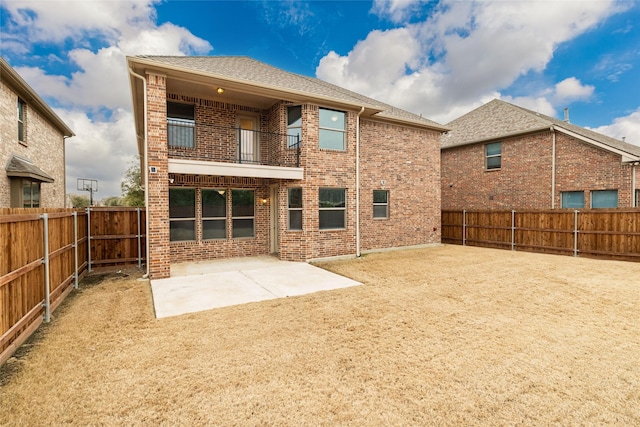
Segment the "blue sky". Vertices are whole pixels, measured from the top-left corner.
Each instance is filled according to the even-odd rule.
[[[392,0],[350,1],[188,1],[120,0],[34,1],[2,0],[0,18],[1,53],[78,135],[67,141],[67,191],[74,194],[77,177],[99,179],[99,198],[120,194],[120,182],[125,169],[135,161],[136,149],[125,55],[150,54],[189,55],[246,55],[291,72],[317,77],[427,117],[444,124],[496,97],[559,118],[568,106],[572,122],[640,146],[640,2],[626,0],[570,1],[456,1]]]

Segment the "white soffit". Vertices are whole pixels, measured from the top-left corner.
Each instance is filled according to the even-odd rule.
[[[198,175],[223,176],[230,176],[260,178],[291,179],[300,180],[304,178],[304,168],[298,168],[247,164],[227,163],[178,159],[168,159],[168,169],[169,173]]]

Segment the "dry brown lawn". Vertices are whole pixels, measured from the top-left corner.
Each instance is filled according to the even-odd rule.
[[[150,285],[138,273],[89,276],[54,314],[54,322],[42,328],[0,371],[0,424],[13,426],[86,425],[224,425],[359,426],[444,425],[640,425],[640,264],[455,246],[372,254],[359,259],[324,263],[323,267],[363,282],[363,286],[225,308],[159,320],[154,318]]]

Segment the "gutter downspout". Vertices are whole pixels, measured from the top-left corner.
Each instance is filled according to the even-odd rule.
[[[144,127],[143,133],[144,137],[144,172],[145,192],[144,190],[145,197],[146,219],[145,223],[146,243],[146,254],[147,258],[146,267],[146,273],[142,278],[149,278],[150,272],[150,242],[149,235],[150,237],[149,220],[149,211],[148,170],[148,150],[147,111],[147,84],[145,77],[142,76],[134,72],[132,68],[129,68],[129,74],[142,80],[143,86],[143,93]]]
[[[356,257],[361,257],[360,229],[360,116],[364,111],[366,107],[362,106],[360,111],[358,112],[356,126],[357,124],[356,135]]]
[[[551,125],[550,130],[552,134],[552,166],[551,189],[551,209],[555,209],[555,195],[556,173],[556,136],[555,129]]]

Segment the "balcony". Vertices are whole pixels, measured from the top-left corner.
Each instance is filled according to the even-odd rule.
[[[303,179],[303,170],[300,166],[300,135],[290,135],[233,127],[194,124],[191,120],[168,119],[169,173],[254,177],[259,178]]]

